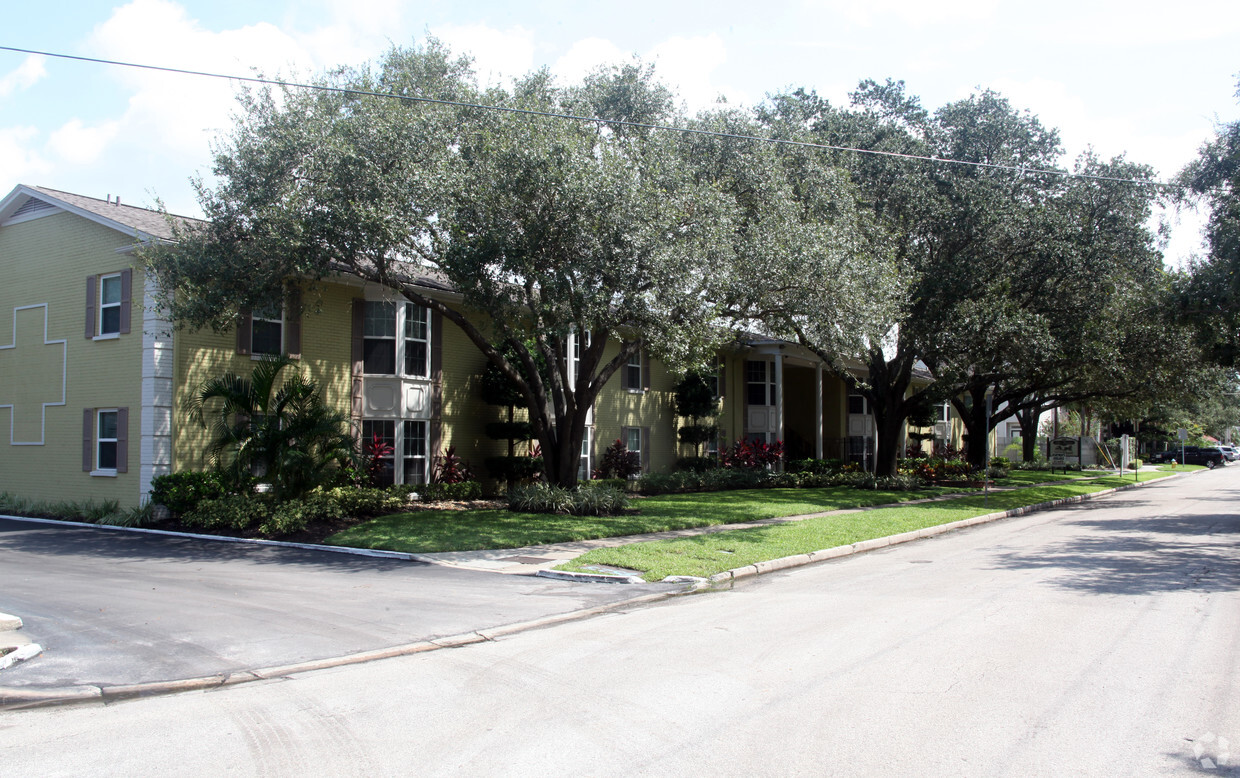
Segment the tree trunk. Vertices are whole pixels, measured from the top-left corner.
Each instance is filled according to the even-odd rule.
[[[903,447],[902,432],[904,419],[897,413],[875,413],[875,426],[877,451],[875,457],[875,475],[879,477],[894,476],[897,472],[898,459],[903,455]]]
[[[986,452],[990,421],[985,402],[985,386],[968,390],[968,398],[970,402],[966,404],[961,398],[954,399],[953,403],[959,412],[964,423],[968,437],[966,457],[970,466],[976,470],[986,468]]]
[[[1036,459],[1036,450],[1037,442],[1039,411],[1035,409],[1028,409],[1018,412],[1017,417],[1020,426],[1022,437],[1022,461],[1030,462]]]

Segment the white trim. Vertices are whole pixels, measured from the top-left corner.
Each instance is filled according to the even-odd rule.
[[[157,302],[158,287],[151,277],[147,276],[144,283],[141,377],[141,388],[139,454],[139,503],[148,501],[153,477],[170,473],[172,462],[174,339],[171,323],[162,316]]]
[[[92,341],[98,341],[115,340],[120,338],[120,333],[115,331],[114,333],[110,333],[92,336]]]
[[[44,209],[19,216],[11,217],[0,222],[0,226],[8,226],[30,221],[64,212],[66,212],[60,207],[53,204],[50,208]],[[44,202],[41,198],[32,198],[39,199]]]
[[[56,207],[121,233],[142,242],[167,242],[157,236],[152,235],[132,226],[107,218],[88,210],[79,207],[48,194],[28,187],[24,185],[18,185],[10,194],[0,201],[0,214],[4,211],[22,195],[53,203]],[[4,224],[12,223],[16,220],[4,220]]]
[[[93,470],[88,474],[92,477],[117,477],[119,472],[115,469],[100,469],[98,470]]]
[[[119,317],[123,307],[124,290],[121,286],[123,279],[122,272],[100,274],[97,281],[96,320],[95,332],[98,333],[93,339],[97,340],[112,337],[120,337],[122,324]],[[117,330],[113,332],[103,332],[104,307],[117,309]],[[120,296],[115,303],[104,303],[104,291],[105,281],[113,278],[117,280],[117,291]]]
[[[0,346],[0,350],[16,349],[17,319],[18,311],[40,308],[44,309],[44,337],[43,346],[61,344],[63,348],[61,401],[42,403],[42,413],[40,439],[36,441],[14,441],[15,421],[15,410],[13,404],[0,404],[0,408],[8,408],[10,412],[10,446],[31,445],[45,445],[46,433],[46,412],[48,407],[66,406],[67,370],[67,339],[48,340],[48,313],[49,307],[48,303],[38,304],[14,307],[13,316],[13,342],[6,346]]]

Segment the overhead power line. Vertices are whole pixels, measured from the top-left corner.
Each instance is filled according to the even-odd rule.
[[[619,120],[606,120],[594,117],[397,94],[318,84],[303,83],[253,76],[242,76],[58,53],[0,45],[0,50],[54,58],[175,74],[299,89],[313,90],[343,94],[502,112],[529,116],[595,123],[750,141],[814,149],[862,154],[900,159],[966,166],[1013,172],[1022,175],[1045,175],[1168,188],[1184,188],[1180,185],[1160,181],[1078,173],[1070,171],[973,161],[794,140],[677,126]]]

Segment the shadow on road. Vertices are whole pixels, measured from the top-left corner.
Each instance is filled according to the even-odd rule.
[[[241,560],[257,564],[297,565],[306,567],[347,572],[377,572],[426,565],[428,563],[251,544],[124,532],[100,528],[53,525],[0,519],[0,552],[29,553],[69,558],[98,559],[114,562],[143,561],[179,562],[189,564]]]
[[[1182,590],[1221,592],[1240,589],[1240,515],[1224,514],[1157,516],[1125,518],[1082,518],[1065,522],[1064,526],[1081,528],[1082,532],[1071,539],[1036,550],[1001,553],[996,567],[1010,569],[1058,569],[1063,573],[1050,581],[1051,585],[1070,590],[1104,594],[1143,595]],[[1073,512],[1086,514],[1106,509],[1102,504],[1084,504]]]

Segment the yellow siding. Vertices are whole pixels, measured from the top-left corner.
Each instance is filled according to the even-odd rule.
[[[189,403],[203,382],[228,372],[249,377],[257,361],[253,356],[236,353],[236,337],[234,329],[219,334],[205,329],[194,332],[181,330],[175,334],[174,400],[173,413],[174,445],[173,470],[204,469],[210,465],[207,449],[210,437],[208,430],[190,418]],[[307,309],[302,318],[302,355],[296,366],[320,387],[327,403],[348,414],[350,406],[351,378],[351,301],[359,292],[358,288],[337,284],[328,284],[305,295],[304,304]]]
[[[604,450],[620,437],[622,427],[645,427],[649,429],[649,471],[664,472],[671,470],[678,455],[678,441],[676,435],[677,420],[675,415],[674,396],[675,379],[659,361],[651,359],[649,363],[651,373],[646,383],[649,388],[643,392],[624,389],[621,371],[617,371],[602,389],[595,404],[594,461],[597,468]],[[620,347],[620,343],[609,343],[604,351],[604,362],[614,358]]]
[[[36,500],[104,501],[115,500],[125,507],[137,504],[139,496],[141,421],[142,275],[134,273],[131,333],[109,340],[85,339],[86,276],[130,268],[131,258],[116,251],[133,244],[133,238],[65,212],[0,228],[0,273],[5,280],[0,287],[0,347],[15,342],[14,321],[16,307],[46,305],[47,339],[66,341],[65,346],[43,346],[43,308],[17,312],[16,348],[0,350],[0,404],[16,403],[16,427],[11,409],[0,407],[0,490]],[[92,476],[81,468],[83,408],[129,408],[128,472],[111,477]],[[46,418],[31,403],[60,401],[62,368],[65,363],[65,405],[46,408]],[[44,445],[11,446],[10,438],[36,440],[41,432]]]

